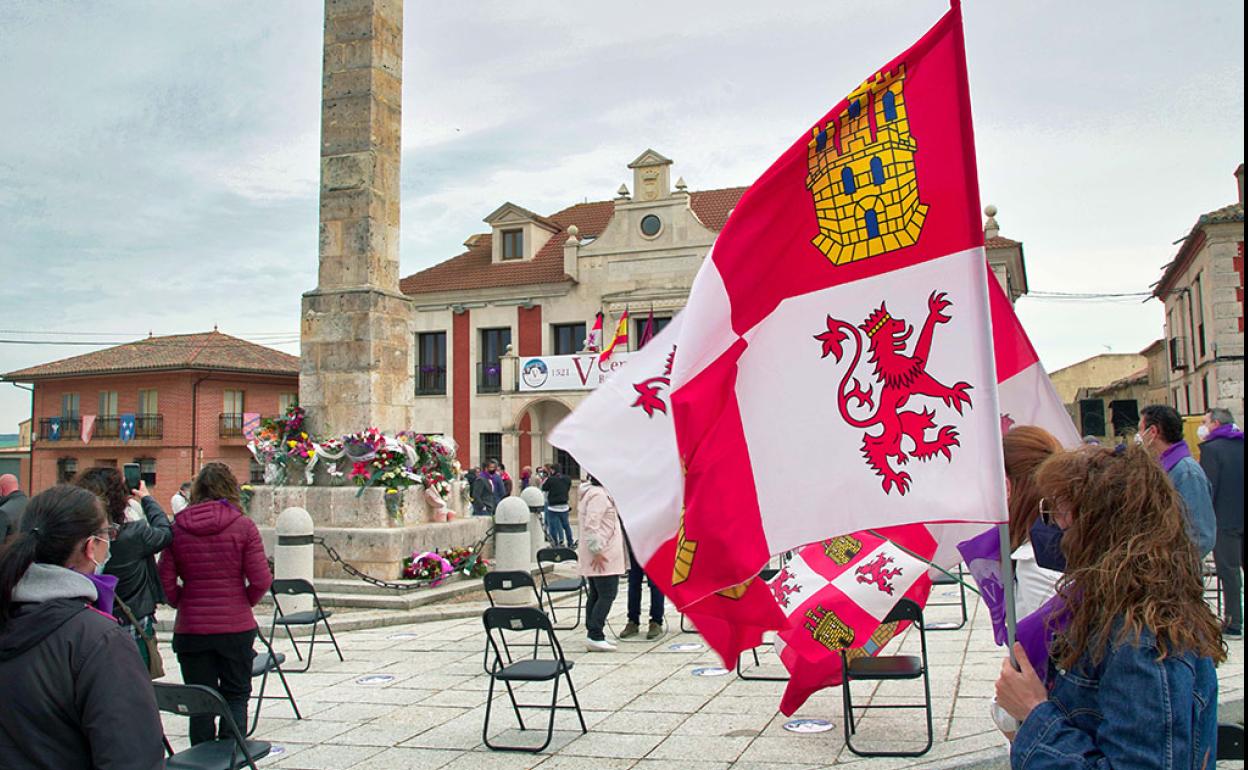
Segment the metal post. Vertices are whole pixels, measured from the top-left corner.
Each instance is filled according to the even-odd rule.
[[[1000,539],[1001,561],[1001,570],[1006,618],[1007,642],[1010,659],[1016,670],[1020,669],[1014,654],[1014,649],[1016,621],[1015,595],[1011,545],[1010,541],[1009,526],[1008,521],[998,525],[998,531]]]

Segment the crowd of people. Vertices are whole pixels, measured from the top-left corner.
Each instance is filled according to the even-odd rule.
[[[1199,460],[1192,456],[1176,410],[1152,405],[1142,410],[1135,442],[1067,448],[1040,427],[1016,426],[1003,437],[1019,640],[1000,671],[992,717],[1009,739],[1015,768],[1210,766],[1217,728],[1217,665],[1227,657],[1227,640],[1242,639],[1243,435],[1225,409],[1210,409],[1199,429]],[[228,466],[210,462],[172,497],[168,515],[141,480],[133,489],[115,468],[99,466],[27,499],[11,475],[0,478],[0,687],[9,696],[0,712],[0,766],[44,768],[153,768],[163,763],[162,730],[150,684],[161,662],[152,657],[157,609],[164,604],[176,610],[172,646],[184,681],[220,691],[236,724],[246,725],[257,626],[252,610],[273,582],[256,524],[242,511],[240,486]],[[554,465],[522,469],[517,488],[501,463],[490,458],[468,476],[473,515],[491,515],[501,499],[533,485],[544,493],[543,524],[550,544],[574,549],[587,589],[586,650],[596,652],[617,649],[606,636],[606,621],[626,573],[629,611],[621,639],[641,634],[641,586],[650,587],[647,639],[662,635],[664,598],[633,555],[613,498],[593,475],[578,486],[579,541],[569,521],[574,482]],[[1216,617],[1205,597],[1206,558],[1211,554],[1222,585],[1224,617]],[[189,728],[192,745],[226,735],[211,717],[193,717]]]
[[[171,501],[178,513],[170,518],[141,481],[132,490],[114,467],[92,468],[25,501],[19,520],[7,529],[7,541],[0,552],[0,688],[8,697],[0,715],[0,767],[70,770],[105,768],[148,770],[164,766],[163,731],[150,681],[164,670],[154,643],[156,611],[162,603],[176,610],[172,645],[185,683],[209,686],[224,696],[236,725],[246,725],[257,624],[252,609],[268,591],[272,578],[256,524],[242,512],[239,484],[227,465],[209,462]],[[190,719],[190,742],[194,745],[229,735],[228,728],[207,715]]]

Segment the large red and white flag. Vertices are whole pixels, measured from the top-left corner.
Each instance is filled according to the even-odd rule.
[[[1021,424],[1052,412],[1070,424],[1005,296],[989,277],[982,246],[960,20],[956,7],[913,47],[858,87],[776,162],[742,198],[697,277],[687,309],[556,428],[549,438],[612,490],[635,553],[655,581],[729,662],[765,629],[785,627],[784,614],[754,577],[772,555],[841,534],[913,522],[953,522],[928,526],[938,542],[937,563],[957,563],[956,542],[1006,516],[1000,441],[1004,415]],[[998,373],[1026,387],[1003,387],[1004,408],[997,404]]]

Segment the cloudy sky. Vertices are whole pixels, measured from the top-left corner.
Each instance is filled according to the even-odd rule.
[[[91,342],[212,328],[297,352],[299,296],[315,284],[322,3],[317,0],[139,2],[0,1],[0,340]],[[808,126],[872,70],[913,42],[948,6],[940,0],[879,0],[766,3],[755,0],[513,3],[406,1],[405,19],[402,264],[405,275],[456,254],[465,236],[484,229],[481,219],[506,199],[545,214],[581,200],[607,200],[630,175],[625,165],[648,146],[668,155],[693,190],[748,184]],[[1030,285],[1039,291],[1145,291],[1199,214],[1235,200],[1233,168],[1244,159],[1244,4],[1233,2],[967,1],[964,7],[982,194],[999,208],[1002,234],[1025,242]],[[1050,370],[1103,351],[1134,352],[1162,334],[1159,303],[1080,303],[1024,298],[1018,310]],[[0,373],[84,352],[91,346],[0,343]],[[29,412],[28,393],[0,384],[0,433],[12,431]]]

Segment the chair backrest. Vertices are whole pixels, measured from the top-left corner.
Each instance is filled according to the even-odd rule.
[[[483,587],[487,595],[493,591],[529,588],[536,590],[536,585],[531,573],[524,571],[498,571],[487,573],[483,579]]]
[[[506,633],[531,631],[535,633],[532,643],[525,643],[524,648],[530,648],[534,659],[539,658],[540,638],[544,633],[547,638],[546,645],[555,658],[563,660],[563,652],[554,632],[552,623],[542,610],[532,607],[489,607],[484,612],[482,618],[487,637],[487,673],[491,670],[488,666],[489,657],[488,650],[492,649],[495,670],[504,666],[503,660],[512,661],[511,647],[507,642]]]
[[[271,592],[276,595],[285,595],[289,596],[300,595],[315,595],[316,591],[312,583],[304,579],[293,578],[291,579],[275,579],[272,584],[271,588]]]
[[[574,549],[563,547],[546,547],[538,550],[536,556],[538,564],[549,563],[575,562],[578,560],[577,553]]]
[[[228,704],[216,690],[202,685],[193,685],[152,682],[156,701],[159,710],[186,717],[199,716],[211,716],[220,718],[222,726],[236,742],[230,757],[230,767],[236,767],[235,757],[246,758],[246,764],[252,768],[256,767],[253,760],[247,755],[247,747],[241,730],[234,720]],[[168,740],[165,747],[169,748]]]
[[[887,615],[882,622],[884,623],[909,621],[917,623],[922,627],[922,610],[918,604],[912,600],[907,598],[902,598]]]
[[[1245,760],[1244,727],[1234,723],[1218,723],[1216,760]]]
[[[774,578],[780,571],[780,569],[772,568],[760,570],[759,579],[764,582],[768,582]]]

